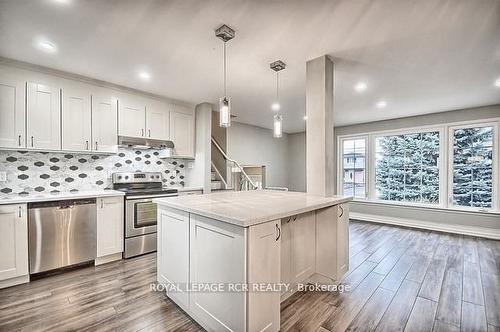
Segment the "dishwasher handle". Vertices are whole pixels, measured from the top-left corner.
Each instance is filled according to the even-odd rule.
[[[91,198],[87,199],[80,199],[64,200],[50,201],[40,202],[36,202],[28,203],[28,209],[42,208],[55,207],[59,209],[73,208],[74,207],[79,205],[83,205],[96,204],[96,198]]]

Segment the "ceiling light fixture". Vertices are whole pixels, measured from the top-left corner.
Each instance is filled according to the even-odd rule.
[[[36,43],[36,47],[41,50],[47,53],[51,53],[52,54],[57,52],[57,48],[55,44],[47,40],[43,39],[39,39]]]
[[[228,26],[224,24],[215,30],[216,37],[220,39],[224,42],[223,47],[223,76],[224,96],[220,98],[219,103],[219,112],[220,110],[219,119],[219,126],[227,128],[231,125],[231,103],[230,99],[227,95],[227,86],[226,63],[226,43],[235,37],[235,31]]]
[[[358,92],[362,92],[366,90],[367,88],[367,84],[363,82],[358,82],[354,87],[354,89]]]
[[[286,64],[281,60],[277,60],[270,64],[270,68],[276,72],[276,98],[274,102],[271,107],[273,111],[279,112],[281,108],[279,101],[279,72],[286,68]],[[282,137],[282,123],[283,119],[280,114],[276,114],[273,119],[273,135],[276,139]]]
[[[139,78],[145,81],[149,81],[151,78],[151,74],[145,71],[142,71],[138,73]]]
[[[381,100],[377,102],[376,105],[377,108],[385,108],[387,106],[387,102],[383,100]]]
[[[500,78],[499,78],[495,81],[494,85],[498,88],[500,88]]]

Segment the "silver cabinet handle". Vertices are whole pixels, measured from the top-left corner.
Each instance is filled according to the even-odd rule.
[[[97,152],[98,148],[98,141],[96,141],[95,144],[95,149]]]
[[[343,216],[344,212],[344,210],[340,204],[339,207],[341,210],[341,214],[340,212],[339,218],[341,218]]]
[[[141,137],[144,137],[144,129],[141,129]]]
[[[18,208],[18,215],[20,219],[22,216],[22,208],[20,205]]]
[[[100,201],[101,205],[100,203],[101,206],[101,210],[103,207],[103,199],[101,199]]]
[[[277,236],[275,240],[276,241],[278,241],[280,239],[281,235],[281,230],[279,226],[277,225],[279,224],[275,224],[277,232]]]
[[[151,129],[148,129],[148,136],[151,137]]]
[[[21,145],[21,138],[22,138],[20,134],[18,137],[18,143],[20,147]]]
[[[89,142],[87,139],[86,144],[86,150],[89,150]]]
[[[35,137],[31,136],[31,147],[35,146],[34,145],[34,138]]]

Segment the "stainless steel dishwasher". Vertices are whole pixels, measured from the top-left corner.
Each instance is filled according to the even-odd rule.
[[[65,200],[59,201],[28,203],[29,215],[29,258],[30,274],[38,273],[85,262],[94,260],[96,256],[96,198],[91,199]]]

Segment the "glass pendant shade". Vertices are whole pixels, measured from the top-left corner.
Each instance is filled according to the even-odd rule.
[[[219,103],[219,109],[220,113],[219,118],[219,126],[222,127],[229,127],[231,123],[231,113],[230,98],[226,97],[221,97]]]
[[[280,115],[275,115],[274,118],[273,132],[273,136],[276,138],[281,138],[282,136],[282,116]]]

